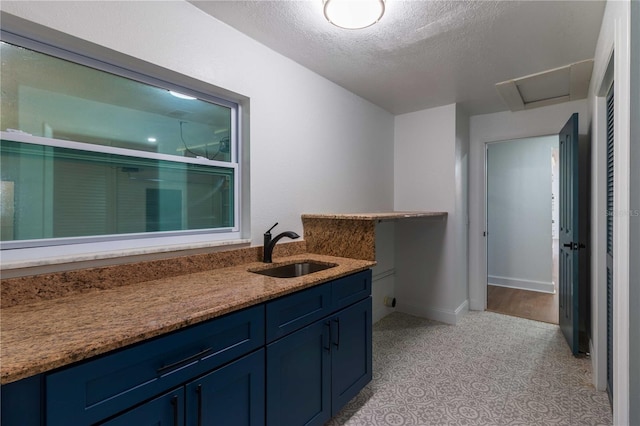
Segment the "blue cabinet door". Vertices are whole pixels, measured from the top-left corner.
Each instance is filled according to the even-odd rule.
[[[331,418],[331,387],[330,328],[330,320],[320,320],[267,346],[266,394],[267,408],[267,426],[283,426],[322,425]]]
[[[43,412],[41,408],[43,401],[43,375],[38,375],[0,386],[0,425],[7,426],[40,426],[44,423]]]
[[[264,394],[265,381],[264,377],[265,361],[265,350],[261,349],[186,385],[187,399],[186,426],[264,426],[265,409]]]
[[[173,391],[156,398],[110,420],[99,424],[103,426],[180,426],[184,425],[184,386]]]
[[[372,306],[371,297],[364,300],[341,311],[332,318],[332,330],[331,335],[332,343],[332,416],[336,415],[372,378]]]

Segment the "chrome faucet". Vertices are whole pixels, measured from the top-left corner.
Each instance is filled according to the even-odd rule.
[[[286,237],[293,239],[296,239],[300,237],[297,233],[290,231],[286,231],[279,234],[272,239],[271,230],[276,227],[279,223],[275,223],[269,230],[264,233],[263,261],[265,263],[272,263],[272,256],[273,250],[276,244],[281,238]]]

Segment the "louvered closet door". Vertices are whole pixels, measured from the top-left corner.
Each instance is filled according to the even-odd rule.
[[[614,184],[614,104],[613,85],[607,96],[607,195],[606,199],[607,205],[607,253],[606,257],[607,269],[607,384],[610,401],[613,401],[613,226],[614,216],[613,206]]]

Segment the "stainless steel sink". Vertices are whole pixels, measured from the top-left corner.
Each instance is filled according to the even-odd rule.
[[[277,278],[291,278],[298,277],[328,269],[337,266],[336,264],[332,264],[311,262],[297,262],[299,263],[287,264],[265,269],[254,269],[249,271],[251,272]]]

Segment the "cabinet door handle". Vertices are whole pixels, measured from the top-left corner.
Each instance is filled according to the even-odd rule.
[[[207,348],[195,354],[181,360],[161,367],[157,370],[157,374],[162,375],[170,371],[183,366],[189,363],[197,360],[213,351],[213,348]]]
[[[179,424],[178,396],[174,395],[171,400],[171,403],[173,407],[173,422],[174,426],[178,426]]]
[[[340,321],[339,317],[338,317],[333,320],[337,323],[337,338],[335,343],[334,344],[336,347],[336,349],[339,349],[340,343]]]
[[[323,344],[325,350],[327,350],[330,354],[331,350],[331,322],[329,321],[327,321],[323,324],[327,327],[328,331],[328,345],[324,346]]]
[[[197,424],[198,426],[202,426],[202,385],[198,384],[196,389],[197,397],[198,408],[197,411]]]

